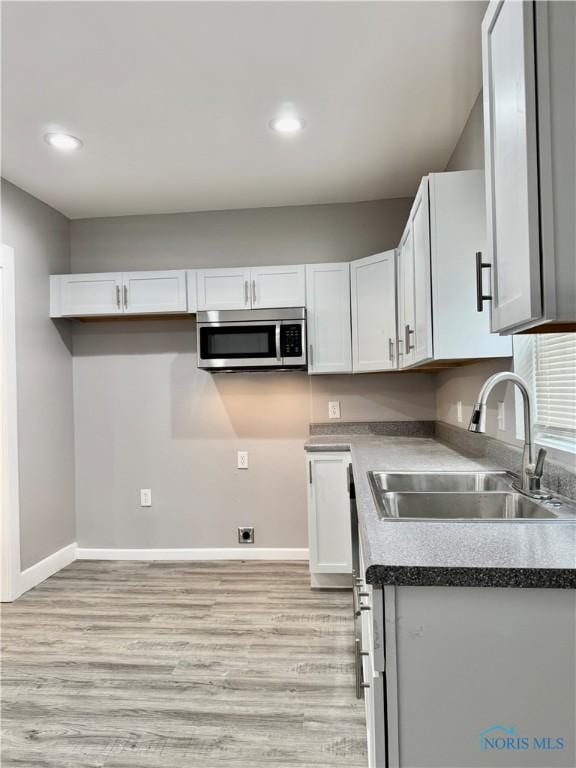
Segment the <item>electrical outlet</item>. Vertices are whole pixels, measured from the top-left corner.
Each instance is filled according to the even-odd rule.
[[[151,489],[140,489],[140,507],[152,507],[152,502]]]
[[[237,469],[248,469],[248,452],[244,451],[238,451],[237,456]]]
[[[238,542],[242,544],[249,544],[254,543],[254,527],[246,526],[244,527],[238,527]]]
[[[329,401],[328,406],[328,413],[329,419],[339,419],[341,416],[340,405],[340,401]]]
[[[505,405],[503,401],[497,401],[497,427],[499,431],[504,431],[506,427],[505,422]]]
[[[460,424],[461,423],[463,422],[463,405],[461,400],[457,400],[457,420]]]

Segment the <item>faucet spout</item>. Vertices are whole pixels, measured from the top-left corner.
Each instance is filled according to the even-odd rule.
[[[478,396],[478,400],[474,406],[469,426],[469,432],[484,433],[486,429],[486,420],[487,400],[494,387],[501,382],[510,382],[517,386],[521,393],[522,397],[524,413],[524,447],[522,461],[522,473],[519,490],[529,493],[539,489],[539,482],[542,471],[541,465],[538,474],[535,470],[535,448],[533,439],[531,395],[525,380],[516,374],[509,372],[500,372],[489,377],[482,387]]]

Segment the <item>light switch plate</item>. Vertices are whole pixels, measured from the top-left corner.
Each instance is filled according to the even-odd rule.
[[[140,507],[152,507],[152,502],[151,489],[140,489]]]
[[[244,451],[238,451],[237,456],[237,469],[248,469],[248,452]]]
[[[340,401],[329,401],[328,406],[328,413],[329,419],[339,419],[341,416],[340,405]]]

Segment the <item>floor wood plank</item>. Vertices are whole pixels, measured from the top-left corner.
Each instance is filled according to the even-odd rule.
[[[2,609],[2,767],[7,768],[258,768],[329,768],[367,766],[363,703],[355,700],[350,592],[310,590],[307,564],[232,561],[194,563],[78,561]]]

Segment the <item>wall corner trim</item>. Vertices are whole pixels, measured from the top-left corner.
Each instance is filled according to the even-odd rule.
[[[39,584],[65,567],[69,565],[77,559],[77,544],[74,542],[58,550],[32,566],[21,572],[17,589],[17,593],[14,598],[15,599]]]
[[[308,561],[310,551],[306,548],[255,548],[247,546],[243,547],[221,548],[153,548],[149,549],[93,548],[77,548],[77,559],[96,560],[173,561],[245,560],[271,560],[275,561],[284,560],[299,560]]]

